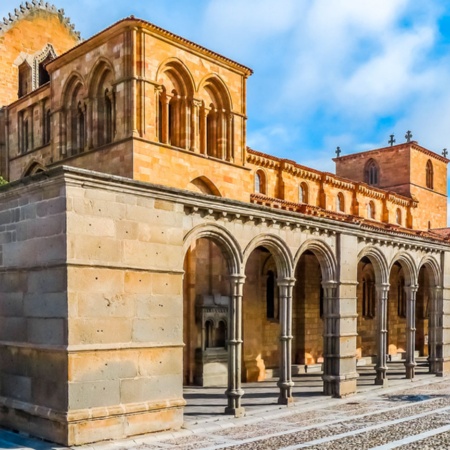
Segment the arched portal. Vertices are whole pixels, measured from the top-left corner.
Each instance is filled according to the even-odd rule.
[[[387,301],[389,288],[388,277],[388,265],[383,253],[376,246],[369,245],[358,254],[357,277],[357,364],[359,368],[358,384],[373,384],[373,363],[376,371],[375,383],[380,385],[386,383],[387,361]]]
[[[357,273],[357,312],[358,316],[357,321],[357,328],[358,332],[357,341],[357,358],[359,366],[365,366],[369,364],[374,363],[377,352],[377,316],[376,279],[374,266],[368,257],[364,257],[358,262]]]
[[[183,353],[183,373],[184,383],[188,385],[194,384],[204,386],[227,386],[228,405],[225,409],[226,413],[238,416],[244,413],[239,403],[243,392],[240,387],[241,335],[241,304],[243,277],[241,273],[242,261],[242,254],[236,240],[222,227],[210,224],[197,226],[186,235],[184,245],[185,252],[184,269],[185,273],[183,285],[183,334],[185,346]]]
[[[323,370],[324,388],[324,394],[339,396],[339,365],[337,356],[333,350],[336,346],[335,337],[338,333],[338,322],[334,319],[338,306],[335,300],[338,296],[336,278],[336,261],[332,250],[322,242],[317,240],[309,240],[302,245],[295,258],[295,282],[293,298],[293,330],[294,342],[293,347],[294,361],[298,366],[298,370],[307,372]]]
[[[324,290],[322,286],[323,282],[320,263],[316,255],[308,249],[302,254],[296,267],[295,273],[296,283],[294,289],[293,318],[293,325],[294,345],[293,351],[294,357],[294,363],[304,367],[306,371],[321,370],[321,366],[323,362],[323,332],[324,324],[323,320],[324,306]]]
[[[228,321],[228,312],[230,301],[230,279],[226,261],[219,246],[213,240],[206,238],[201,238],[192,243],[186,255],[184,265],[184,326],[184,384],[206,386],[221,385],[225,387],[227,383],[227,352],[225,344],[218,347],[216,343],[223,340],[218,337],[226,332]]]
[[[262,235],[252,240],[244,252],[245,270],[245,280],[243,302],[243,350],[242,373],[244,381],[262,381],[278,372],[279,376],[278,386],[280,390],[278,402],[284,405],[292,401],[291,353],[292,293],[292,257],[285,243],[278,237],[274,235]]]
[[[429,372],[437,374],[441,373],[442,369],[441,365],[442,357],[442,342],[441,340],[439,312],[441,308],[442,292],[439,267],[434,259],[428,257],[423,260],[419,266],[418,285],[416,300],[416,341],[415,350],[419,356],[427,357]]]

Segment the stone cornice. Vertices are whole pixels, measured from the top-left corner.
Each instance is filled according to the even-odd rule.
[[[253,74],[253,71],[249,68],[223,56],[197,44],[157,26],[145,20],[132,16],[122,19],[97,33],[49,63],[50,70],[54,70],[72,58],[73,53],[82,46],[100,38],[102,35],[106,38],[109,34],[122,32],[127,29],[140,28],[144,30],[148,33],[152,33],[158,36],[162,39],[168,40],[178,45],[199,53],[204,56],[215,60],[215,61],[235,70],[247,77]]]
[[[249,222],[270,227],[275,226],[315,234],[334,235],[341,233],[357,236],[359,240],[366,239],[391,245],[408,247],[433,252],[450,251],[450,238],[428,231],[411,230],[397,225],[368,220],[361,217],[327,210],[310,205],[293,203],[252,193],[250,202],[245,202],[142,182],[122,177],[66,166],[60,166],[50,170],[27,177],[0,187],[0,196],[16,198],[21,196],[22,189],[29,190],[32,183],[37,193],[42,189],[41,183],[51,182],[69,186],[79,186],[105,189],[123,194],[128,193],[173,202],[178,205],[189,215],[199,215],[206,219]]]
[[[8,17],[4,17],[0,22],[0,36],[14,26],[18,21],[27,17],[33,12],[40,10],[48,12],[59,16],[62,22],[79,41],[80,39],[80,33],[75,30],[75,26],[71,21],[69,17],[65,16],[64,9],[58,9],[53,5],[43,1],[32,0],[31,2],[26,1],[19,6],[19,8],[15,8],[13,13],[9,13]]]

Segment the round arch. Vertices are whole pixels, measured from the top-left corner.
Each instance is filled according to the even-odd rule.
[[[434,287],[437,287],[442,285],[441,277],[441,273],[439,263],[432,257],[428,255],[421,259],[418,265],[418,272],[424,266],[428,269],[429,269],[431,275],[431,279]]]
[[[271,252],[276,264],[279,279],[293,277],[293,267],[292,262],[293,260],[291,252],[285,242],[278,236],[270,234],[263,234],[252,239],[244,250],[244,257],[243,261],[245,266],[250,256],[255,249],[259,247],[265,247]]]
[[[243,259],[243,255],[239,244],[229,231],[225,228],[216,224],[202,224],[195,227],[186,234],[183,241],[183,255],[186,255],[188,250],[192,243],[202,238],[210,239],[221,249],[227,262],[227,264],[230,275],[237,275],[242,273]]]
[[[63,94],[61,98],[63,105],[67,105],[72,104],[71,97],[75,91],[79,88],[84,89],[85,85],[84,78],[79,72],[73,71],[68,78],[62,90]]]
[[[231,112],[233,109],[232,99],[229,91],[224,81],[218,75],[214,74],[215,75],[208,75],[201,80],[198,86],[197,91],[200,95],[204,90],[208,93],[211,98],[217,102],[217,106],[223,109],[227,110]],[[201,94],[199,98],[202,98]]]
[[[220,197],[222,197],[222,196],[219,190],[216,186],[208,177],[204,176],[200,176],[190,181],[190,182],[187,187],[188,190],[190,186],[193,186],[201,192],[208,195],[212,195]]]
[[[169,58],[162,62],[159,66],[156,73],[156,82],[161,84],[164,74],[171,80],[172,84],[177,85],[179,90],[178,94],[187,96],[192,98],[194,93],[195,85],[191,72],[183,62],[177,58]]]
[[[111,77],[114,81],[116,79],[115,72],[114,68],[110,61],[104,57],[99,57],[91,69],[87,78],[87,81],[89,96],[92,97],[96,96],[99,93],[97,92],[99,85],[103,84],[101,82],[105,75],[109,72],[111,73]]]
[[[365,257],[369,259],[373,266],[375,274],[375,280],[377,284],[388,284],[389,280],[389,269],[388,264],[384,255],[379,249],[371,245],[365,247],[361,250],[357,256],[357,260],[358,262]]]
[[[324,282],[336,281],[337,271],[337,264],[335,256],[331,248],[324,242],[315,239],[311,239],[304,242],[300,247],[294,259],[294,267],[296,267],[299,262],[302,255],[307,251],[311,251],[318,259],[321,267],[322,278]]]
[[[418,281],[418,271],[416,266],[414,260],[411,255],[403,251],[395,254],[389,266],[389,274],[391,271],[393,266],[396,262],[400,264],[403,269],[405,276],[405,284],[411,286],[417,285]]]

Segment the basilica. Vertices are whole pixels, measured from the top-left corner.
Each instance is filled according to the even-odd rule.
[[[403,143],[334,158],[335,175],[251,149],[246,144],[246,88],[252,69],[132,15],[83,41],[61,8],[36,0],[20,5],[0,22],[0,174],[8,183],[0,187],[0,424],[68,446],[179,428],[183,425],[184,386],[223,386],[226,396],[222,411],[237,417],[245,415],[245,383],[277,378],[278,404],[289,406],[302,385],[293,381],[293,374],[315,369],[322,373],[323,395],[341,397],[357,392],[359,365],[373,365],[372,383],[385,387],[389,382],[391,361],[401,361],[405,379],[416,377],[417,358],[423,358],[432,374],[443,377],[450,372],[450,231],[447,226],[447,157],[419,145],[408,132]]]

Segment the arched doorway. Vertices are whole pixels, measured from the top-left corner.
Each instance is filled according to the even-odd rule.
[[[240,373],[242,342],[241,326],[242,290],[244,278],[241,272],[242,264],[242,253],[237,242],[225,228],[212,224],[204,224],[196,227],[185,236],[184,243],[185,257],[184,261],[183,302],[183,334],[185,345],[183,353],[183,376],[185,384],[195,384],[203,386],[219,386],[226,387],[227,403],[224,413],[241,416],[245,413],[241,405],[241,399],[243,392],[241,388]]]
[[[185,346],[183,354],[184,368],[183,377],[185,385],[216,386],[227,386],[228,376],[228,360],[226,343],[229,325],[228,320],[228,314],[230,303],[230,276],[226,260],[217,244],[209,238],[201,238],[192,243],[185,257],[184,266],[185,275],[183,289],[184,325],[183,334]]]
[[[324,361],[323,352],[323,345],[324,323],[323,319],[324,309],[324,291],[322,285],[322,277],[320,263],[318,259],[313,252],[307,250],[302,254],[296,267],[295,274],[296,281],[294,289],[293,316],[293,329],[294,341],[293,345],[294,363],[300,366],[298,370],[304,370],[305,372],[322,371],[322,365]]]
[[[252,240],[245,251],[245,280],[243,302],[243,348],[242,375],[244,381],[262,381],[269,377],[279,377],[277,384],[279,389],[278,404],[288,404],[293,401],[292,392],[293,385],[291,368],[292,364],[292,288],[294,280],[292,278],[292,256],[284,241],[274,235],[261,235]]]
[[[360,376],[359,381],[360,384],[373,384],[373,366],[376,362],[377,350],[377,303],[376,280],[374,267],[371,261],[368,257],[364,257],[358,262],[357,271],[357,329],[358,333],[357,340],[357,364]]]

